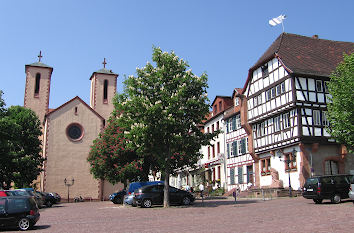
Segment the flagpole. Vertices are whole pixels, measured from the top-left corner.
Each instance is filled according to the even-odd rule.
[[[282,25],[283,32],[284,34],[284,27],[283,20],[281,21]]]

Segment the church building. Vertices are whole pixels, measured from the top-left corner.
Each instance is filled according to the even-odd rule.
[[[91,77],[90,104],[85,103],[78,95],[55,109],[49,109],[49,100],[51,79],[53,68],[41,62],[42,57],[40,52],[38,62],[33,63],[25,66],[26,80],[24,102],[24,107],[32,109],[37,115],[41,121],[43,134],[42,139],[43,150],[42,155],[47,159],[44,163],[44,170],[40,177],[39,187],[41,191],[52,192],[57,192],[63,199],[67,199],[70,191],[70,199],[80,196],[87,199],[98,200],[108,199],[109,194],[123,187],[122,183],[114,186],[106,181],[94,179],[92,174],[90,174],[90,167],[87,158],[92,144],[104,127],[114,107],[112,100],[116,92],[118,75],[110,70],[106,69],[106,61],[104,60],[102,69],[92,73]]]

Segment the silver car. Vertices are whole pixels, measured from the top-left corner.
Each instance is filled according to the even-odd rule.
[[[349,194],[348,194],[350,199],[353,200],[353,205],[354,203],[354,176],[352,176],[350,181],[351,185],[349,190]]]

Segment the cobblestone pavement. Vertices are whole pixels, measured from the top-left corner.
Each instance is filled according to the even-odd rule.
[[[264,201],[242,199],[235,204],[232,198],[204,200],[203,205],[200,199],[191,206],[172,207],[167,209],[156,207],[148,209],[137,207],[128,207],[107,202],[65,203],[41,210],[41,218],[37,224],[31,232],[219,232],[299,232],[354,232],[354,206],[352,202],[348,201],[338,204],[332,204],[328,202],[319,205],[301,197],[294,198],[282,198]]]

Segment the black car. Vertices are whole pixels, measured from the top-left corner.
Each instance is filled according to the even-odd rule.
[[[38,207],[33,197],[29,196],[10,196],[6,197],[0,197],[0,227],[17,227],[21,230],[27,230],[34,226],[39,219],[40,215]]]
[[[113,202],[115,204],[122,204],[123,202],[124,197],[127,193],[126,190],[122,189],[124,190],[118,191],[120,192],[113,193],[109,196],[109,200]]]
[[[332,203],[340,203],[342,199],[349,198],[348,194],[350,187],[350,179],[353,175],[328,175],[324,176],[320,176],[316,177],[308,178],[305,183],[302,194],[304,198],[311,199],[317,204],[322,203],[323,199],[330,199]]]
[[[153,205],[161,205],[163,204],[164,194],[164,185],[162,184],[155,184],[157,185],[153,185],[145,186],[135,191],[134,194],[133,203],[136,203],[136,205],[140,205],[142,207],[150,207]],[[169,194],[170,204],[179,205],[183,204],[184,205],[188,205],[194,202],[195,198],[192,193],[172,187],[169,187]]]

